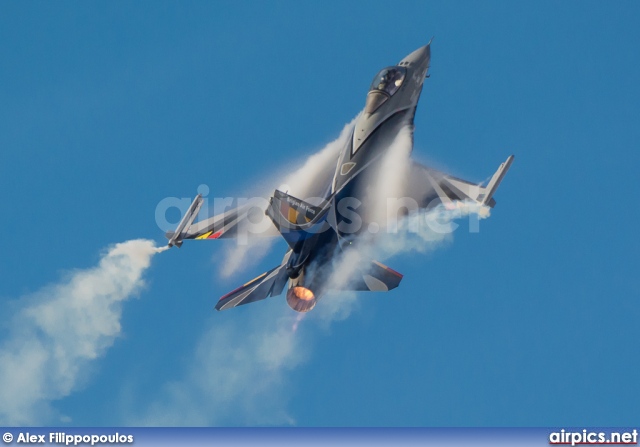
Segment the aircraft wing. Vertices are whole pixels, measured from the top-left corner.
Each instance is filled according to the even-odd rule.
[[[410,170],[407,195],[417,201],[419,207],[430,208],[440,203],[447,205],[455,201],[471,200],[493,208],[496,203],[493,196],[503,178],[513,162],[514,156],[510,155],[500,166],[486,185],[471,182],[454,177],[429,167],[413,162]]]
[[[237,238],[239,234],[252,237],[258,236],[267,237],[277,236],[278,232],[270,223],[264,222],[250,230],[248,222],[259,222],[259,219],[264,219],[264,208],[268,202],[254,203],[250,201],[238,207],[230,209],[221,213],[194,223],[195,218],[202,204],[203,199],[198,195],[186,213],[175,231],[169,231],[165,235],[169,241],[169,246],[181,246],[183,240],[188,239],[202,240],[207,239]],[[265,229],[257,233],[254,228]]]

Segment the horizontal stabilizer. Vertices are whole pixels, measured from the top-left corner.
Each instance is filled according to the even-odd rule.
[[[216,306],[216,310],[223,310],[261,300],[271,296],[276,296],[280,294],[288,278],[284,266],[279,266],[267,272],[266,272],[238,288],[220,298]]]
[[[221,297],[215,307],[219,311],[265,299],[266,298],[279,295],[282,291],[288,280],[285,267],[291,252],[289,251],[285,256],[281,265],[262,274],[238,288]]]
[[[403,277],[400,273],[377,261],[371,261],[370,265],[362,269],[355,275],[352,283],[342,289],[344,290],[365,291],[388,291],[398,287]]]

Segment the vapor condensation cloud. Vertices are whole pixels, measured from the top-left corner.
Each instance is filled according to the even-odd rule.
[[[286,173],[279,173],[280,178],[271,178],[265,181],[257,181],[265,190],[260,192],[259,196],[264,198],[262,212],[267,208],[268,200],[276,188],[291,195],[308,201],[321,196],[325,193],[324,188],[333,175],[340,152],[350,136],[358,115],[350,122],[346,124],[337,139],[327,144],[324,148],[308,157],[301,166],[293,168],[288,167]],[[230,243],[225,250],[222,265],[219,272],[223,279],[244,271],[249,267],[257,264],[270,250],[279,237],[277,230],[259,235],[267,237],[250,237],[237,243]],[[269,229],[276,229],[269,223]],[[263,219],[268,219],[265,215]]]
[[[287,375],[313,353],[313,326],[329,327],[333,322],[347,319],[359,304],[358,295],[352,291],[324,296],[309,316],[302,316],[289,309],[283,299],[275,299],[255,305],[257,310],[246,319],[222,319],[220,314],[213,315],[208,328],[192,351],[182,371],[166,383],[151,402],[138,402],[122,423],[128,425],[242,425],[295,424],[295,418],[287,413],[286,406],[291,391],[287,385]],[[121,332],[122,302],[135,296],[144,285],[143,276],[154,254],[166,250],[147,240],[133,240],[115,245],[106,252],[96,267],[70,273],[66,279],[18,300],[18,309],[10,319],[8,335],[0,347],[0,425],[40,425],[62,420],[53,407],[51,402],[64,398],[80,387],[86,378],[90,365],[104,354]],[[335,260],[331,281],[337,289],[349,282],[356,272],[353,267],[414,250],[429,251],[451,238],[455,219],[470,214],[486,215],[486,210],[474,204],[464,203],[451,210],[440,207],[427,213],[411,214],[399,223],[397,233],[382,231]],[[351,132],[354,121],[346,125],[337,140],[333,141],[285,178],[283,187],[292,195],[305,199],[323,194],[317,187],[330,179],[340,151]],[[405,128],[391,145],[383,161],[384,173],[375,183],[374,200],[398,193],[404,188],[411,147],[411,133]],[[232,271],[238,270],[248,255],[256,262],[271,244],[238,246],[228,253]],[[422,225],[430,220],[438,225]]]
[[[281,296],[255,304],[254,314],[234,319],[216,314],[176,378],[166,383],[156,398],[142,409],[132,409],[131,414],[141,415],[124,422],[139,425],[295,425],[295,417],[287,412],[287,403],[293,391],[287,386],[289,374],[313,353],[313,327],[329,328],[332,323],[346,319],[358,308],[361,297],[355,292],[343,292],[325,295],[310,314],[297,314],[288,308]],[[381,232],[335,260],[330,281],[336,289],[346,285],[358,272],[358,267],[370,263],[371,259],[382,260],[411,250],[430,251],[451,237],[455,219],[480,210],[469,204],[459,204],[455,211],[439,207],[427,213],[410,215],[399,222],[396,233]],[[334,169],[339,153],[351,131],[352,122],[346,125],[339,138],[311,157],[284,182],[290,194],[305,199],[317,193],[317,179]],[[390,147],[382,163],[385,168],[377,180],[373,200],[382,200],[389,196],[400,196],[406,184],[412,140],[409,129],[404,129]],[[237,250],[254,255],[249,249],[238,246]],[[377,211],[386,217],[386,208]]]
[[[288,377],[298,367],[312,355],[314,342],[313,326],[318,326],[326,330],[333,322],[347,318],[355,301],[355,293],[330,297],[319,312],[313,311],[313,315],[299,314],[290,309],[281,296],[256,304],[252,314],[246,314],[241,319],[227,319],[219,314],[213,315],[207,329],[178,371],[177,377],[165,383],[149,403],[130,407],[122,424],[138,426],[219,426],[296,425],[296,418],[287,411],[287,404],[295,392]],[[303,318],[311,321],[301,325]]]
[[[19,299],[17,311],[10,320],[9,334],[0,347],[0,425],[11,426],[40,425],[53,422],[59,417],[51,406],[51,402],[65,397],[77,389],[87,373],[90,364],[104,354],[121,332],[121,303],[137,294],[145,284],[141,276],[149,266],[152,256],[165,248],[156,248],[150,240],[132,240],[112,246],[104,255],[97,266],[91,269],[74,271],[63,281],[50,285],[31,295]]]
[[[329,281],[333,289],[339,290],[347,287],[352,280],[363,273],[372,260],[384,261],[395,256],[412,252],[428,253],[453,240],[453,234],[457,227],[455,220],[471,215],[471,223],[489,216],[489,208],[474,202],[456,202],[449,208],[439,205],[429,211],[418,210],[398,219],[396,208],[388,206],[388,199],[393,200],[403,198],[408,186],[413,140],[410,126],[403,127],[380,160],[380,167],[374,177],[366,198],[373,206],[368,207],[363,222],[365,226],[374,221],[375,231],[369,232],[365,231],[361,238],[334,260]],[[347,318],[359,302],[354,292],[341,292],[333,297],[327,296],[320,301],[314,310],[323,313],[325,317],[339,319]]]
[[[356,121],[360,115],[357,115],[353,120],[345,125],[337,139],[329,143],[321,150],[307,158],[303,165],[296,169],[285,177],[283,182],[279,187],[283,192],[287,192],[295,197],[305,200],[319,197],[325,193],[324,189],[328,183],[333,177],[340,153],[347,143],[352,134],[353,129]]]
[[[156,398],[141,410],[133,409],[124,423],[138,425],[252,425],[295,424],[295,419],[286,412],[286,403],[290,391],[286,386],[286,373],[306,360],[311,341],[304,330],[297,330],[302,316],[289,308],[281,296],[255,305],[255,312],[244,321],[224,319],[223,315],[215,314],[179,376],[165,384]],[[338,138],[310,157],[297,167],[274,183],[264,195],[269,197],[276,187],[298,197],[317,197],[324,193],[322,189],[331,178],[340,153],[351,133],[355,119],[344,127]],[[261,259],[277,239],[248,238],[245,245],[233,244],[226,249],[224,262],[218,265],[221,276],[226,277],[239,272]],[[322,312],[318,312],[314,318],[326,326],[332,321],[346,318],[346,301],[330,300]]]
[[[220,314],[214,315],[208,328],[203,334],[176,379],[168,382],[160,389],[151,403],[144,410],[132,412],[136,416],[129,416],[125,424],[155,426],[262,425],[288,425],[296,422],[286,413],[287,390],[285,373],[306,359],[306,351],[303,347],[303,336],[300,332],[294,333],[293,328],[295,317],[289,309],[273,303],[264,303],[244,322],[228,321],[224,322]]]

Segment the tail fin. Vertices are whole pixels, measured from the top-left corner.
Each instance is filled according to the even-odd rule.
[[[300,241],[305,239],[314,234],[324,231],[330,227],[326,220],[327,203],[323,202],[320,206],[316,206],[277,190],[276,190],[267,209],[266,213],[271,219],[276,227],[290,247],[292,248]]]

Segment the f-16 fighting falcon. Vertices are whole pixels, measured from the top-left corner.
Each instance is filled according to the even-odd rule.
[[[397,65],[382,69],[374,78],[367,95],[364,110],[356,119],[348,139],[342,148],[330,175],[320,184],[316,185],[318,193],[313,203],[306,198],[295,198],[286,191],[275,190],[264,212],[288,244],[288,249],[279,265],[220,298],[215,309],[222,310],[280,295],[287,285],[286,300],[291,308],[299,313],[312,310],[320,297],[333,289],[329,278],[334,260],[345,255],[367,230],[367,222],[354,230],[354,209],[358,206],[358,214],[366,217],[366,210],[375,206],[368,194],[380,169],[382,158],[401,131],[409,131],[412,145],[413,123],[417,105],[430,64],[431,42],[403,58]],[[513,156],[509,156],[485,185],[466,181],[412,161],[408,169],[404,202],[408,208],[430,209],[438,205],[449,207],[455,203],[464,201],[493,208],[495,204],[494,194],[513,161]],[[168,246],[181,246],[185,239],[201,240],[238,237],[243,223],[248,220],[251,213],[248,206],[240,206],[194,223],[204,199],[198,194],[174,232],[167,232]],[[404,276],[373,259],[357,267],[352,280],[340,285],[342,290],[363,291],[387,291],[397,287]]]

